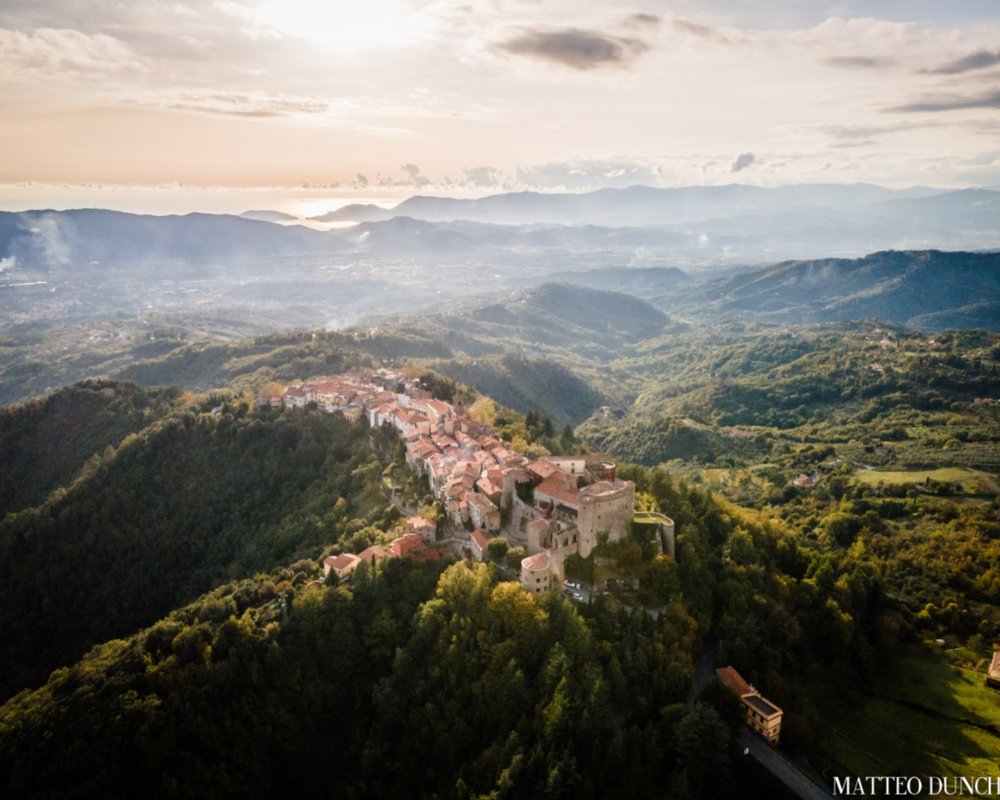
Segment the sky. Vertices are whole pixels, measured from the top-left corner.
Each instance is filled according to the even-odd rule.
[[[312,214],[358,198],[388,203],[417,193],[476,196],[511,190],[578,191],[642,184],[660,186],[870,182],[888,186],[1000,186],[1000,5],[994,0],[651,0],[604,2],[550,0],[0,0],[0,209],[96,205],[157,213],[266,207]]]

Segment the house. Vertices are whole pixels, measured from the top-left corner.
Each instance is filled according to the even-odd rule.
[[[1000,688],[1000,651],[993,652],[993,654],[991,663],[988,670],[986,681],[987,686],[994,688]]]
[[[476,528],[483,529],[494,533],[500,531],[501,523],[499,510],[489,498],[482,494],[470,492],[465,495],[468,505],[470,521]]]
[[[480,530],[474,530],[471,535],[471,544],[470,548],[475,561],[479,562],[484,560],[484,555],[488,539],[484,532]]]
[[[419,534],[415,533],[408,533],[403,536],[396,539],[390,544],[390,556],[400,558],[407,557],[422,550],[426,547],[423,540]]]
[[[436,523],[418,516],[407,518],[405,531],[408,533],[417,533],[425,544],[432,544],[436,539]]]
[[[716,669],[716,675],[729,690],[739,697],[744,708],[746,725],[776,745],[779,739],[783,711],[765,698],[732,667],[728,666]]]
[[[502,499],[503,492],[502,487],[489,478],[484,476],[476,482],[476,489],[487,498],[495,505],[499,505]]]
[[[368,563],[371,567],[377,562],[389,557],[389,555],[385,549],[376,545],[367,548],[357,555],[360,561]]]
[[[361,561],[361,559],[356,555],[348,553],[334,556],[330,556],[324,559],[324,576],[328,577],[331,572],[334,572],[339,582],[344,580],[350,576]]]

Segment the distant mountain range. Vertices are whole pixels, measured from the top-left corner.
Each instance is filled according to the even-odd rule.
[[[880,250],[983,250],[1000,248],[1000,192],[976,189],[946,192],[923,188],[896,191],[861,183],[847,186],[819,184],[770,188],[739,185],[666,189],[639,186],[580,194],[511,193],[476,199],[413,197],[388,210],[372,205],[352,205],[315,219],[359,222],[356,226],[324,232],[289,224],[294,218],[280,211],[254,210],[240,216],[196,214],[157,217],[99,210],[0,212],[0,257],[22,265],[55,266],[66,264],[184,262],[242,262],[305,254],[356,254],[368,257],[522,262],[541,257],[559,268],[551,254],[580,254],[586,261],[580,267],[612,265],[696,269],[719,265],[774,263],[787,258],[854,257]]]
[[[249,210],[239,215],[241,218],[262,221],[279,223],[294,222],[300,218],[284,212],[269,210]]]
[[[512,219],[537,215],[530,223],[466,220],[438,221],[399,216],[328,231],[228,215],[147,216],[97,209],[0,213],[0,331],[128,318],[139,323],[158,313],[211,332],[237,330],[248,333],[320,327],[341,328],[397,314],[436,314],[455,307],[463,312],[485,301],[551,282],[629,293],[682,321],[732,317],[778,322],[810,322],[873,317],[929,329],[956,327],[1000,328],[996,251],[1000,246],[1000,193],[987,190],[940,192],[921,188],[899,192],[868,185],[834,186],[815,185],[764,189],[746,186],[610,190],[581,195],[509,194],[474,201],[414,197],[399,207]],[[607,349],[603,331],[614,338],[648,335],[614,323],[587,331],[581,319],[601,320],[602,304],[583,305],[579,316],[558,321],[570,340],[587,340],[597,360]],[[524,324],[540,336],[555,312],[548,307]],[[551,221],[574,210],[605,223]],[[500,319],[468,319],[469,334]],[[279,220],[280,214],[254,210],[245,215]],[[670,211],[674,219],[703,217],[702,221],[662,223]]]
[[[660,305],[667,309],[724,317],[741,316],[759,320],[804,323],[871,318],[929,329],[972,326],[1000,331],[1000,254],[929,251],[878,252],[859,259],[829,259],[785,262],[759,270],[748,271],[717,281],[684,289]]]
[[[256,259],[293,252],[308,253],[338,249],[338,242],[322,233],[299,226],[286,226],[232,216],[194,213],[181,216],[151,216],[96,209],[61,211],[0,212],[0,258],[15,259],[18,264],[53,267],[94,263],[139,264],[158,261],[204,262],[221,259],[233,260]]]
[[[417,196],[408,199],[389,209],[372,204],[353,204],[311,219],[324,222],[371,222],[403,217],[439,222],[461,220],[513,225],[540,223],[573,225],[588,224],[611,226],[657,226],[688,222],[701,222],[722,217],[785,213],[813,207],[847,210],[900,199],[912,200],[941,195],[940,191],[924,187],[896,190],[861,183],[848,185],[832,184],[806,184],[767,188],[740,184],[670,188],[635,186],[624,189],[604,189],[586,193],[548,193],[526,192],[506,193],[475,199]]]

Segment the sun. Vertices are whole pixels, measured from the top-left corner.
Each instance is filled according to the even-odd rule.
[[[305,39],[343,51],[401,47],[417,39],[423,27],[420,15],[411,9],[404,0],[267,0],[262,0],[255,13],[260,23],[287,36]]]

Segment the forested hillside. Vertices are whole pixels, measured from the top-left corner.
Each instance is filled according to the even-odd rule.
[[[126,435],[139,431],[170,411],[180,396],[179,390],[145,392],[133,384],[105,381],[90,381],[65,388],[47,397],[22,406],[0,408],[0,515],[41,503],[51,491],[69,482],[90,458],[118,445]]]
[[[532,359],[512,354],[499,357],[479,359],[475,361],[430,361],[435,370],[463,384],[469,385],[506,406],[525,412],[543,411],[560,425],[577,424],[586,418],[604,402],[604,397],[579,377],[558,362],[545,359]]]
[[[992,402],[1000,392],[1000,336],[975,330],[929,336],[872,322],[810,327],[760,327],[729,324],[672,335],[641,345],[630,356],[611,363],[605,385],[612,398],[613,414],[595,413],[577,432],[596,449],[605,449],[623,458],[654,465],[670,459],[697,459],[703,463],[761,461],[783,442],[841,443],[862,442],[872,447],[888,439],[899,463],[913,467],[951,463],[997,470],[1000,466],[996,405]]]
[[[335,415],[249,411],[245,403],[231,401],[210,412],[205,406],[187,406],[92,456],[72,482],[53,492],[42,505],[7,515],[0,523],[0,633],[7,648],[0,681],[3,696],[39,681],[53,668],[73,661],[93,645],[145,625],[221,582],[310,555],[336,541],[352,518],[363,518],[357,525],[385,522],[386,507],[380,484],[381,466],[369,448],[366,432]]]
[[[949,318],[967,316],[974,326],[996,331],[1000,326],[995,300],[1000,292],[1000,253],[920,251],[880,251],[858,259],[825,259],[785,262],[762,269],[749,271],[679,293],[666,307],[690,308],[693,313],[699,304],[703,313],[762,321],[798,324],[874,318],[887,322],[908,323],[926,330],[940,330],[950,327]]]

